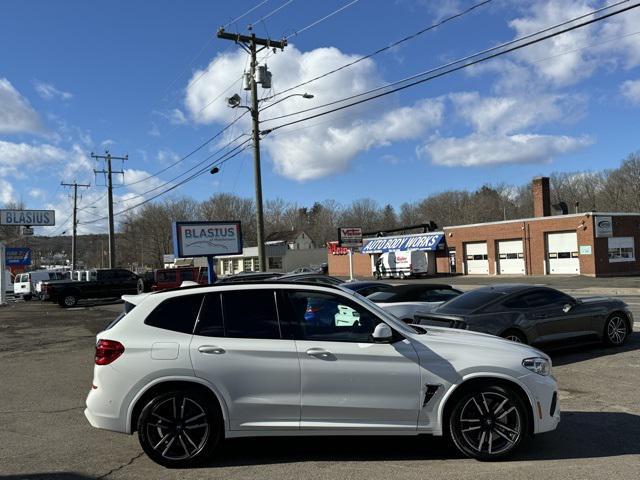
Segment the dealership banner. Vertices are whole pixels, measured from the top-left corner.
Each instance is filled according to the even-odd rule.
[[[6,247],[5,266],[27,266],[31,265],[31,249],[23,247]]]
[[[362,253],[382,253],[392,251],[407,251],[411,250],[422,251],[435,251],[442,240],[444,235],[443,233],[427,233],[427,234],[403,236],[383,238],[377,238],[369,241],[362,249]]]
[[[242,242],[241,225],[239,221],[211,222],[205,221],[197,222],[174,222],[173,227],[174,254],[177,258],[194,257],[203,257],[238,254],[242,254]]]

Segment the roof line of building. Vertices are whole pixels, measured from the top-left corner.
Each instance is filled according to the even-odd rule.
[[[575,218],[595,216],[640,216],[640,213],[628,212],[601,212],[597,211],[595,212],[585,212],[574,214],[560,215],[556,215],[540,217],[534,217],[521,219],[517,219],[498,221],[470,224],[450,226],[443,227],[443,230],[458,228],[464,228],[503,224],[527,222],[551,220],[555,220],[565,218]]]

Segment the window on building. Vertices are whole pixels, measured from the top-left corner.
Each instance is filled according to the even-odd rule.
[[[610,263],[621,262],[630,262],[635,261],[635,254],[634,237],[610,237],[608,240],[608,257]]]
[[[269,257],[268,260],[268,266],[270,270],[273,269],[282,269],[283,264],[282,261],[282,257]]]
[[[246,258],[244,259],[243,260],[243,271],[248,272],[252,271],[252,259],[250,258]]]

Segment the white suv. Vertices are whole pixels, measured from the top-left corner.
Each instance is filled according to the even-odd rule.
[[[223,438],[274,435],[408,435],[429,434],[448,437],[467,456],[482,459],[498,459],[511,453],[532,434],[554,430],[560,419],[556,384],[548,356],[533,348],[488,335],[459,330],[406,325],[357,293],[339,287],[277,282],[204,286],[125,297],[125,312],[98,335],[93,384],[86,402],[85,414],[92,426],[130,434],[137,431],[143,450],[157,463],[171,467],[194,465],[209,459]],[[337,321],[347,308],[358,321]]]

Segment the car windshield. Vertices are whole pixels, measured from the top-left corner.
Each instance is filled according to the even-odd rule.
[[[450,300],[437,309],[437,313],[461,313],[472,312],[485,305],[505,296],[505,292],[499,291],[492,289],[478,289],[464,293],[461,295]]]

